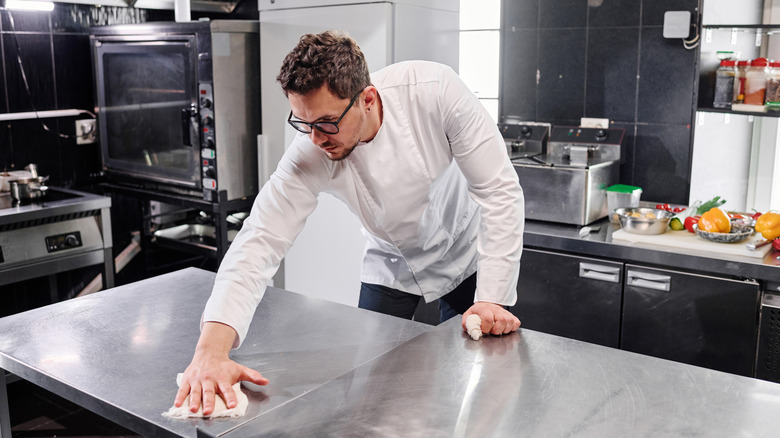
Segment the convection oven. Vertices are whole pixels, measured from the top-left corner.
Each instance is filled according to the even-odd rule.
[[[236,199],[256,194],[259,189],[257,147],[260,124],[259,29],[257,21],[230,20],[151,23],[94,27],[90,36],[96,91],[96,107],[104,173],[112,181],[147,189],[169,192],[211,202]]]

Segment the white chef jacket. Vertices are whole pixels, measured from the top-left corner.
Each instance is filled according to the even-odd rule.
[[[383,285],[421,296],[429,303],[454,289],[466,278],[478,270],[476,300],[505,305],[515,304],[524,224],[524,197],[498,128],[479,101],[450,67],[432,62],[408,61],[386,67],[371,76],[380,95],[383,114],[382,124],[373,140],[359,144],[347,158],[333,162],[304,133],[297,136],[285,153],[272,177],[259,193],[250,213],[222,262],[202,320],[220,322],[233,327],[239,335],[234,348],[243,341],[256,308],[271,277],[316,206],[319,192],[327,192],[341,200],[360,218],[366,238],[361,281]]]

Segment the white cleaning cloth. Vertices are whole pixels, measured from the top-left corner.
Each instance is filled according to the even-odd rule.
[[[230,417],[234,418],[241,417],[245,414],[248,406],[248,397],[241,391],[240,382],[232,386],[238,402],[235,408],[229,409],[221,395],[215,395],[215,406],[213,411],[207,418]],[[202,404],[198,411],[194,413],[189,410],[189,394],[184,401],[181,407],[172,406],[168,411],[161,414],[167,417],[180,419],[191,418],[201,418],[205,417],[202,412]],[[181,386],[182,373],[179,373],[176,378],[177,386]]]
[[[482,336],[481,323],[481,318],[476,314],[472,314],[467,317],[466,322],[466,330],[469,335],[475,340],[479,340]]]

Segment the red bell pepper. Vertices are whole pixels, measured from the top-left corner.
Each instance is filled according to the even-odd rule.
[[[701,216],[697,215],[693,216],[689,216],[685,218],[684,222],[684,226],[686,230],[692,233],[696,233],[695,232],[692,225],[697,224]]]

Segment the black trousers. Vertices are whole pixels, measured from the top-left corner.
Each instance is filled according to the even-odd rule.
[[[385,286],[362,282],[358,307],[408,319],[412,318],[422,297]],[[458,314],[462,314],[473,305],[476,288],[477,276],[476,272],[466,279],[452,291],[439,299],[440,322],[443,322]]]

